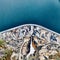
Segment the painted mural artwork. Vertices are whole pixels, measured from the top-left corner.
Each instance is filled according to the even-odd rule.
[[[57,33],[43,27],[39,25],[33,24],[24,24],[26,25],[22,25],[8,30],[1,32],[0,33],[0,60],[60,60],[60,34]]]

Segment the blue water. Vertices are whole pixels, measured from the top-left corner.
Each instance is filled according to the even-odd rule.
[[[50,29],[59,33],[60,33],[60,1],[58,0],[0,0],[0,31],[2,31],[10,28],[24,24],[36,24],[41,25]]]

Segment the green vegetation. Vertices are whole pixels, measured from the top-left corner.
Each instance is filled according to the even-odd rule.
[[[1,60],[10,60],[10,58],[12,54],[12,50],[10,49],[11,50],[5,49],[4,54],[5,55],[1,58],[0,59]]]
[[[3,51],[4,56],[0,58],[0,60],[10,60],[10,58],[12,53],[12,49],[9,49],[6,47],[5,46],[6,43],[5,42],[3,39],[0,39],[0,48],[4,49],[4,53]]]
[[[0,46],[1,48],[4,44],[5,43],[4,40],[0,39]]]
[[[56,57],[56,60],[60,60],[60,52],[58,52],[55,57]]]

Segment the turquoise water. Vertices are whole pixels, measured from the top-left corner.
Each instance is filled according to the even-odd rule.
[[[0,31],[2,31],[16,26],[24,24],[36,24],[41,25],[50,29],[59,33],[60,33],[60,4],[59,0],[0,0]]]

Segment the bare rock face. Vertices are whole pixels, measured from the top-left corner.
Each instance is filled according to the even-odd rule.
[[[9,30],[1,32],[0,34],[0,38],[5,42],[5,48],[2,47],[0,48],[2,48],[0,51],[0,57],[2,56],[1,52],[2,53],[1,51],[3,48],[5,50],[6,47],[8,49],[10,50],[8,51],[12,50],[12,51],[11,55],[9,52],[10,55],[8,56],[10,56],[10,60],[47,60],[56,59],[60,59],[60,35],[59,34],[52,31],[41,26],[33,24],[25,24],[27,25],[23,25]],[[9,59],[5,59],[5,60],[9,60]],[[4,54],[3,55],[4,57]]]

